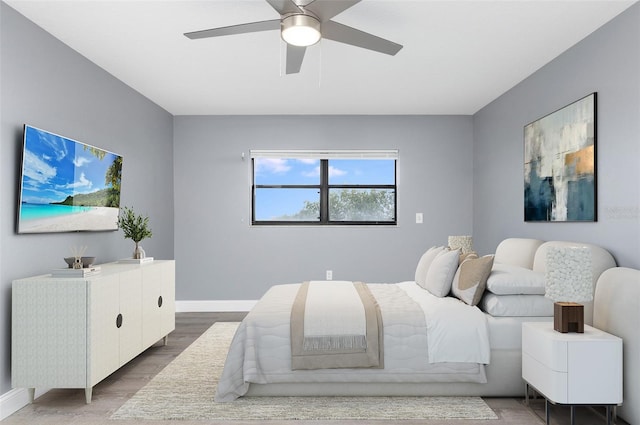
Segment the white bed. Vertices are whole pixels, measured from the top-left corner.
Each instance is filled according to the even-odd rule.
[[[486,382],[483,364],[489,362],[489,339],[485,315],[477,308],[468,306],[450,297],[444,298],[435,297],[411,281],[397,284],[368,284],[379,305],[384,325],[384,368],[300,370],[291,370],[291,350],[290,327],[291,306],[299,288],[299,284],[273,286],[242,322],[231,346],[223,374],[218,385],[217,401],[229,401],[246,394],[250,383],[254,384],[313,383],[379,383],[383,382],[408,383],[441,382]],[[426,317],[421,305],[429,311],[430,317]],[[442,362],[443,357],[453,361]]]
[[[290,314],[292,303],[300,284],[280,285],[272,287],[245,318],[234,337],[218,387],[216,401],[231,401],[243,395],[257,396],[384,395],[436,395],[519,396],[525,392],[521,377],[521,326],[523,322],[552,320],[552,310],[543,316],[535,316],[536,309],[526,309],[528,315],[516,316],[495,316],[482,311],[478,307],[466,305],[454,297],[436,297],[414,282],[404,282],[396,284],[369,284],[370,289],[380,304],[384,326],[384,369],[347,369],[291,370]],[[510,239],[497,250],[495,259],[532,268],[536,253],[550,244],[527,239],[517,240]],[[614,267],[615,263],[609,253],[598,247],[593,247],[594,256],[606,258],[601,262],[594,261],[594,280],[605,268]],[[517,295],[516,304],[523,303],[522,296]],[[514,247],[524,251],[519,255],[514,254]],[[531,257],[527,264],[521,264],[524,257]],[[537,267],[544,268],[540,258]],[[472,333],[464,333],[468,328],[473,328]]]

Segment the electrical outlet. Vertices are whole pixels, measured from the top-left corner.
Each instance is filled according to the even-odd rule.
[[[416,223],[418,224],[422,224],[423,222],[423,213],[416,213]]]
[[[327,270],[326,273],[326,280],[332,280],[332,270]]]

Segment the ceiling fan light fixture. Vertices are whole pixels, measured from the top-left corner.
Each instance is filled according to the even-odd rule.
[[[321,39],[320,26],[320,21],[313,16],[300,14],[295,14],[282,19],[281,24],[281,37],[288,44],[301,47],[306,47],[317,43]]]

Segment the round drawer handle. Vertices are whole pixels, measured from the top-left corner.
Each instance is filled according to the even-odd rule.
[[[123,322],[123,318],[122,314],[118,314],[118,316],[116,318],[116,327],[119,328],[121,327]]]
[[[159,296],[158,299],[158,303],[157,301],[158,307],[162,307],[163,301],[163,300],[162,296]]]

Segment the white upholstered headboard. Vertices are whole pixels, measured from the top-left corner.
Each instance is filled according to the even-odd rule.
[[[533,261],[536,251],[545,242],[541,240],[524,238],[508,238],[500,242],[496,249],[494,260],[493,262],[513,265],[529,269],[533,269]]]
[[[604,270],[614,267],[616,267],[616,263],[612,255],[606,250],[599,246],[585,243],[562,241],[551,241],[541,244],[536,251],[532,269],[539,272],[546,272],[546,259],[547,251],[550,246],[563,247],[587,247],[591,250],[592,258],[592,268],[594,283],[594,287],[599,277]]]
[[[638,327],[640,320],[640,270],[621,267],[616,267],[604,271],[598,281],[595,294],[593,323],[595,327],[615,335],[623,339],[623,394],[624,400],[623,404],[618,410],[618,415],[630,424],[640,424],[640,331]]]

